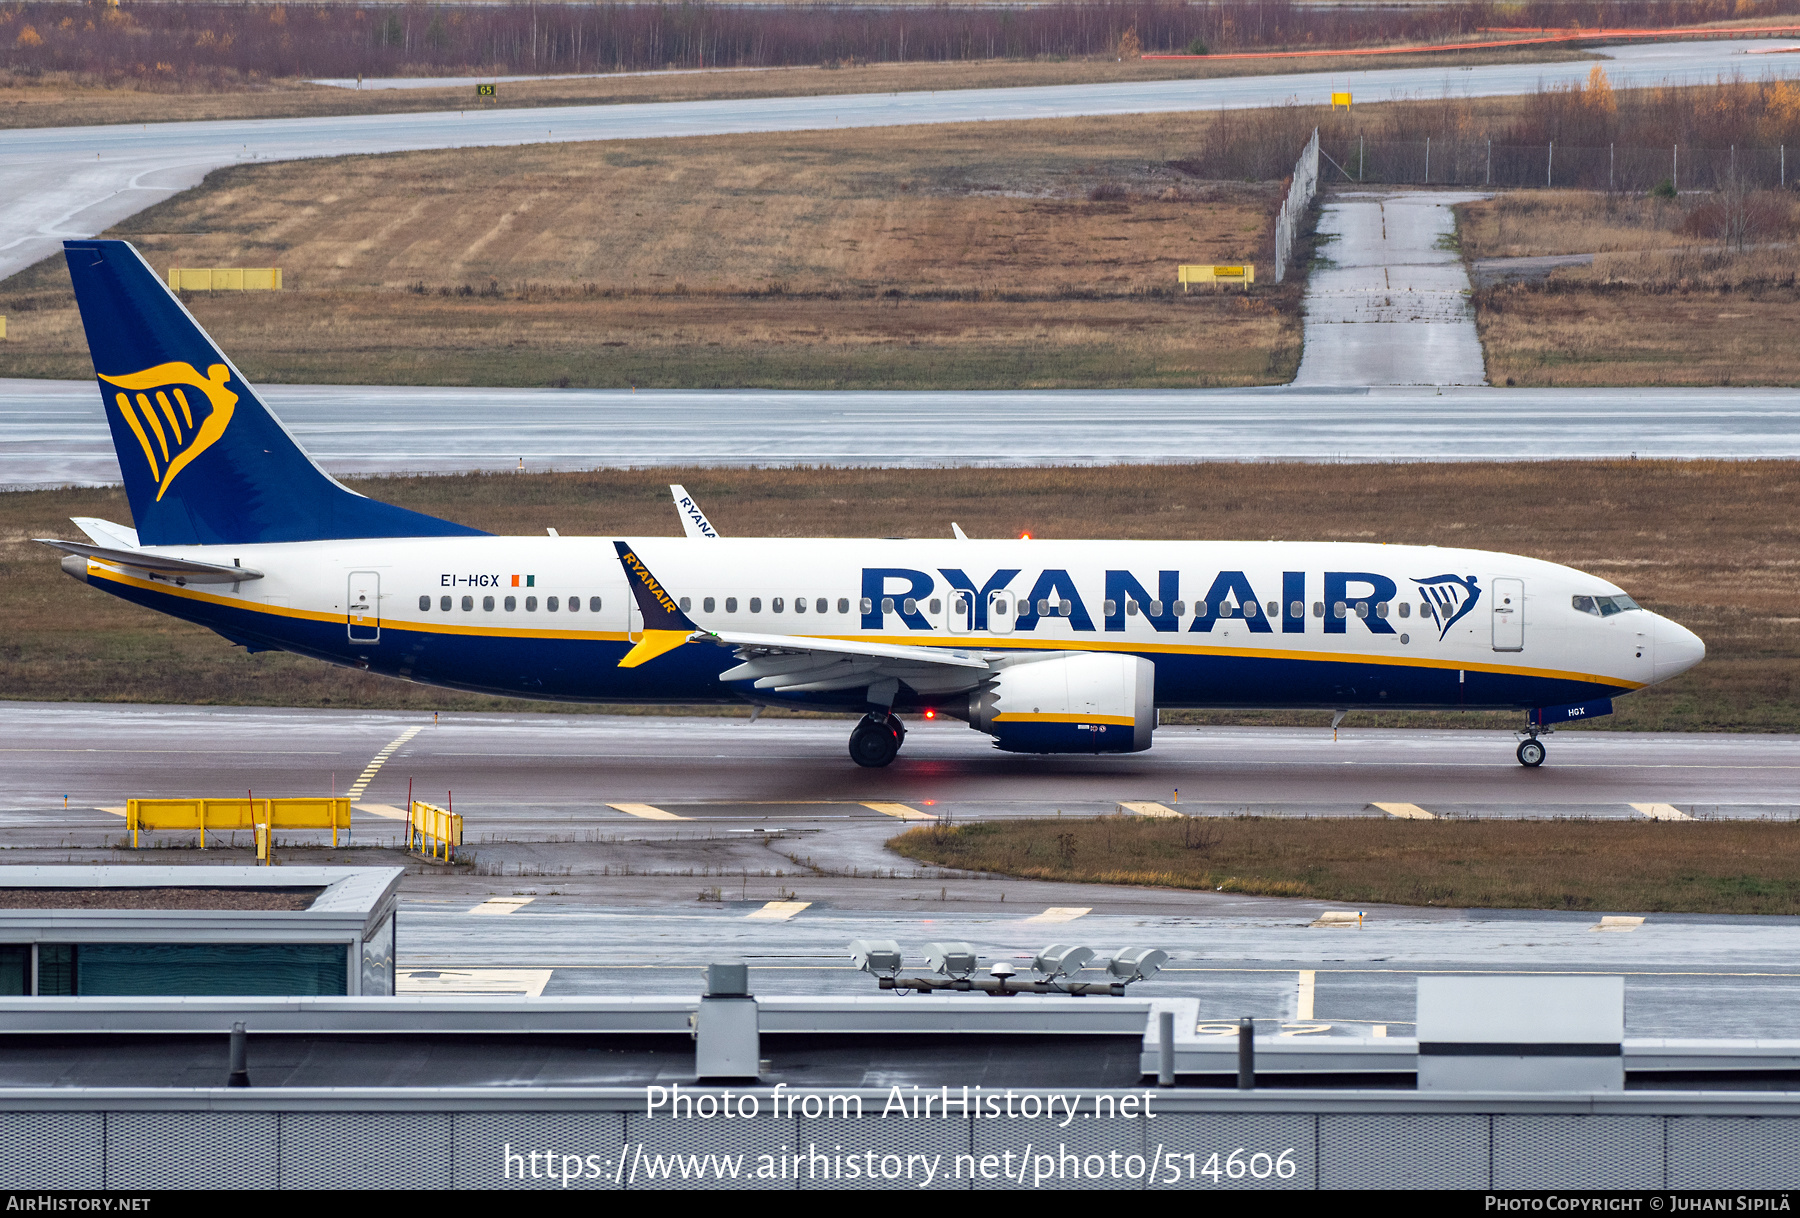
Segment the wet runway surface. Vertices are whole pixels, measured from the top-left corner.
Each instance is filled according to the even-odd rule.
[[[1245,391],[858,392],[551,390],[277,385],[259,387],[271,407],[323,468],[338,475],[516,469],[521,456],[531,471],[658,466],[1012,466],[1258,460],[1345,461],[1530,460],[1639,457],[1753,459],[1800,458],[1800,391],[1789,389],[1270,389]],[[0,379],[0,488],[118,483],[118,466],[94,383]]]
[[[0,860],[8,862],[250,862],[249,842],[216,833],[204,854],[182,833],[148,835],[140,852],[123,848],[122,803],[131,796],[342,793],[380,751],[417,727],[371,778],[340,850],[319,834],[289,833],[277,856],[310,863],[406,865],[398,940],[403,989],[415,993],[692,994],[709,960],[745,958],[760,994],[874,994],[874,980],[849,968],[846,944],[858,937],[896,938],[917,967],[926,942],[961,939],[1020,968],[1045,944],[1150,945],[1172,952],[1169,969],[1132,993],[1200,997],[1202,1019],[1264,1018],[1271,1035],[1410,1035],[1416,977],[1439,972],[1621,973],[1626,977],[1629,1036],[1792,1036],[1800,919],[1653,914],[1621,931],[1599,930],[1604,912],[1475,911],[1395,906],[1365,908],[1363,922],[1317,925],[1332,903],[1204,892],[1015,880],[914,864],[884,847],[891,836],[926,820],[1111,813],[1121,801],[1153,801],[1191,815],[1391,816],[1377,802],[1443,816],[1739,816],[1795,819],[1800,738],[1564,732],[1541,770],[1519,768],[1507,733],[1443,730],[1303,729],[1161,728],[1151,753],[1112,759],[1002,755],[959,722],[918,723],[893,767],[860,771],[843,751],[849,722],[550,715],[430,715],[292,710],[0,703]],[[450,803],[467,819],[464,865],[431,865],[402,852],[398,812],[410,786],[418,797]]]

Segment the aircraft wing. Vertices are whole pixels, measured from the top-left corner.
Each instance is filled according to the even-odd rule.
[[[263,573],[252,569],[169,557],[138,550],[120,549],[59,540],[39,538],[34,540],[72,555],[148,572],[153,576],[189,583],[239,583],[263,578]]]
[[[901,681],[920,694],[954,693],[975,688],[991,673],[990,659],[968,648],[942,648],[751,633],[701,631],[690,636],[690,640],[735,648],[740,664],[719,675],[724,682],[753,681],[755,689],[786,693],[828,692],[872,686],[888,680]]]

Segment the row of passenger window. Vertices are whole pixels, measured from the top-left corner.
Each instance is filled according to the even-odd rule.
[[[543,608],[548,612],[579,612],[582,608],[582,598],[578,596],[566,597],[566,607],[562,599],[556,596],[545,597]],[[500,608],[507,612],[515,612],[519,607],[517,597],[507,596],[500,601]],[[465,595],[460,598],[462,612],[473,612],[476,607],[476,597]],[[539,597],[527,595],[524,599],[524,611],[535,612],[539,610]],[[446,595],[439,598],[438,607],[441,612],[453,611],[454,597]],[[489,595],[481,598],[481,610],[492,613],[496,608],[496,597]],[[594,596],[587,599],[587,611],[597,613],[602,609],[602,597]],[[419,598],[419,610],[426,613],[432,609],[432,597],[422,594]]]
[[[807,613],[810,605],[813,612],[823,614],[830,612],[832,607],[830,599],[822,597],[815,598],[793,597],[791,604],[793,613]],[[768,600],[768,609],[775,614],[787,611],[788,599],[774,596]],[[761,613],[764,609],[764,599],[750,596],[747,600],[748,613]],[[710,614],[716,612],[719,601],[713,597],[706,597],[701,600],[702,612]],[[723,599],[724,613],[737,613],[741,602],[735,597],[727,597]],[[852,610],[850,598],[837,598],[836,613],[847,614]],[[683,612],[691,612],[693,608],[692,598],[683,596],[678,603]],[[869,598],[861,598],[861,612],[872,612]],[[891,599],[885,602],[891,611]],[[939,602],[933,601],[933,606],[940,606]]]

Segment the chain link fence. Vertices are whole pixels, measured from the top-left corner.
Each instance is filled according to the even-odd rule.
[[[1485,141],[1388,141],[1355,137],[1324,143],[1326,181],[1338,183],[1450,185],[1476,187],[1557,187],[1644,193],[1667,181],[1680,191],[1713,191],[1732,185],[1740,189],[1785,189],[1794,186],[1797,166],[1790,165],[1785,146],[1720,148],[1626,146],[1508,145]]]

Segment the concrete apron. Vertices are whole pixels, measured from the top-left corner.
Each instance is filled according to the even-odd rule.
[[[1295,387],[1378,386],[1465,386],[1486,384],[1484,362],[1469,298],[1470,283],[1459,255],[1439,244],[1454,231],[1453,205],[1486,197],[1479,193],[1397,191],[1343,193],[1325,203],[1318,229],[1326,265],[1314,269],[1306,296],[1305,345]]]

